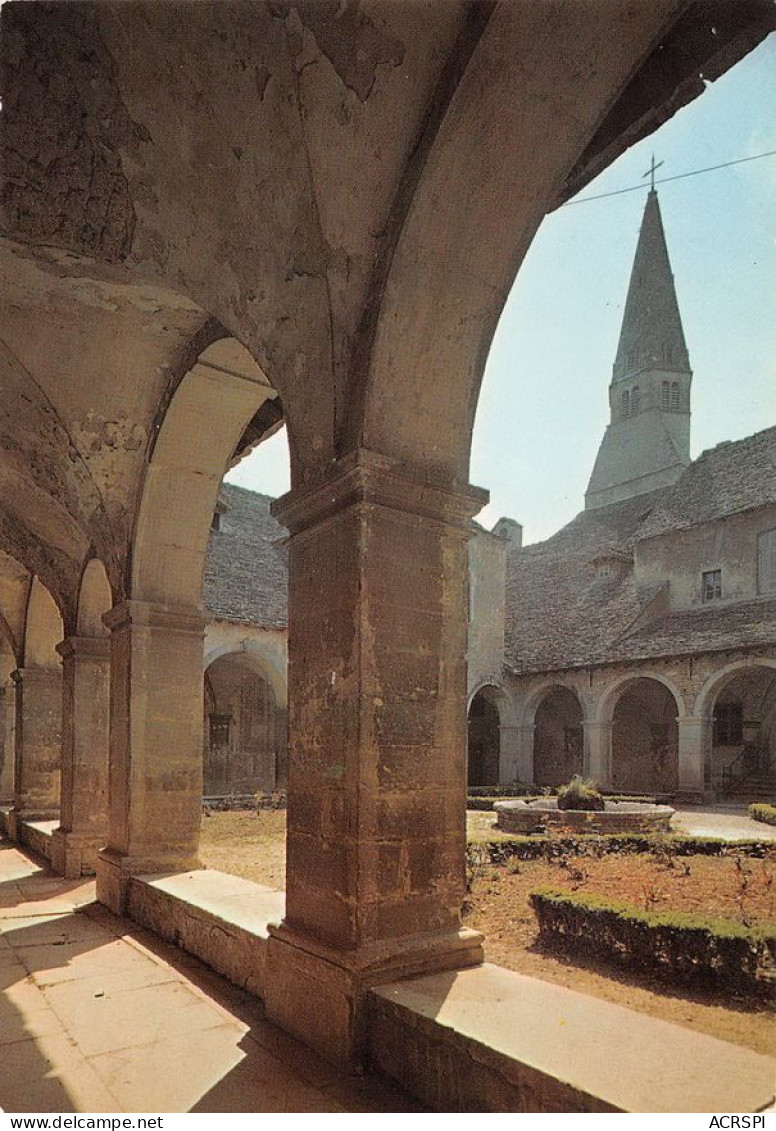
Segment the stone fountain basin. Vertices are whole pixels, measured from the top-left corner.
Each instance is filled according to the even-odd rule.
[[[514,800],[496,802],[493,807],[497,814],[496,827],[501,831],[525,835],[540,832],[557,830],[585,833],[636,833],[649,834],[666,832],[675,810],[671,806],[629,801],[605,801],[604,811],[558,810],[556,798],[540,798],[532,801]]]

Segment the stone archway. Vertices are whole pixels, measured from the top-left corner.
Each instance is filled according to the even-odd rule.
[[[677,718],[679,711],[676,699],[664,682],[648,676],[634,678],[622,684],[611,714],[611,783],[616,790],[626,792],[662,793],[675,791],[679,784],[679,736]]]
[[[712,789],[723,794],[736,793],[771,798],[776,795],[776,664],[767,661],[761,664],[739,665],[720,675],[703,698],[710,722],[708,730],[708,774]]]
[[[221,655],[208,666],[205,675],[205,719],[203,793],[205,797],[244,796],[277,790],[285,785],[286,741],[285,713],[278,701],[267,673],[252,652],[240,651]]]
[[[498,784],[500,777],[501,740],[500,735],[501,721],[497,689],[486,686],[476,691],[471,700],[468,713],[468,731],[467,740],[468,762],[468,786],[486,786]]]
[[[98,897],[115,911],[124,911],[128,870],[140,858],[144,871],[186,870],[197,866],[202,792],[203,708],[203,641],[205,620],[202,607],[203,574],[208,540],[221,481],[232,462],[279,425],[275,391],[250,353],[234,338],[220,337],[203,350],[178,385],[162,419],[145,476],[135,524],[128,600],[113,608],[107,619],[111,632],[111,782],[130,781],[131,789],[110,789],[108,845],[98,867]]]
[[[583,770],[583,710],[577,695],[567,687],[555,686],[548,691],[538,704],[535,711],[534,740],[534,782],[538,785],[555,787],[568,781],[575,774],[581,774]]]

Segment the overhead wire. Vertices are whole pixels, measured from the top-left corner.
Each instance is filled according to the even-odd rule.
[[[736,165],[769,157],[776,156],[776,150],[773,150],[740,158],[703,168],[689,171],[669,177],[665,177],[654,180],[654,185],[662,184],[727,168]],[[643,183],[621,189],[593,195],[575,198],[564,203],[563,207],[589,202],[641,190],[647,187]]]

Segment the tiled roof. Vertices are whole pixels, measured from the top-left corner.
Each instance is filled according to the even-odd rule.
[[[660,613],[659,591],[637,586],[632,569],[615,561],[620,554],[630,554],[636,541],[696,526],[776,501],[776,427],[737,442],[725,444],[703,453],[682,475],[677,484],[615,505],[584,511],[549,540],[509,553],[507,565],[506,618],[506,663],[516,671],[526,673],[621,660],[772,643],[776,640],[775,602],[758,600],[734,605],[708,606],[689,612]],[[604,554],[613,555],[610,577],[602,577],[594,562]]]
[[[206,608],[215,618],[267,628],[285,628],[287,624],[287,555],[284,541],[288,533],[270,514],[271,498],[230,484],[223,484],[219,498],[227,505],[218,531],[211,532],[205,568],[204,599]]]
[[[776,599],[762,599],[726,605],[709,604],[693,610],[671,613],[651,620],[610,647],[609,659],[626,659],[667,655],[676,655],[745,647],[772,646],[776,643]]]
[[[770,503],[776,502],[776,427],[772,427],[740,441],[724,443],[706,451],[688,467],[674,486],[667,490],[639,533],[642,538],[651,537],[662,533],[684,529]]]

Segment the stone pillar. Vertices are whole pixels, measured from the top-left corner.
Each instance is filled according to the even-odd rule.
[[[520,763],[520,742],[519,727],[506,725],[500,727],[500,748],[499,781],[501,785],[509,785],[521,780],[519,771]]]
[[[517,741],[517,780],[523,784],[534,784],[534,756],[535,724],[527,724],[515,728]]]
[[[387,460],[362,450],[336,464],[331,480],[312,490],[290,493],[275,504],[275,513],[291,532],[289,555],[289,760],[286,917],[280,927],[269,927],[266,1015],[337,1064],[357,1062],[362,1051],[365,991],[372,985],[424,972],[458,968],[482,961],[481,936],[461,927],[461,905],[465,891],[467,543],[471,516],[482,506],[484,493],[471,488],[453,492],[414,479]]]
[[[681,794],[702,795],[707,787],[705,779],[705,769],[708,759],[708,749],[711,737],[713,720],[707,717],[683,716],[677,718],[678,732],[678,787]]]
[[[30,666],[14,671],[11,677],[16,685],[15,716],[14,801],[9,818],[9,830],[13,839],[18,839],[18,824],[26,820],[48,820],[59,817],[62,702],[62,677],[60,668]]]
[[[14,787],[14,741],[15,719],[15,685],[10,681],[0,687],[0,804],[12,803]]]
[[[56,647],[63,660],[62,739],[62,786],[59,828],[53,833],[51,861],[53,868],[69,879],[95,872],[97,852],[106,842],[108,802],[108,771],[110,642],[107,638],[69,637]]]
[[[583,725],[583,775],[607,790],[612,788],[612,722],[589,722],[585,721]]]
[[[198,848],[202,801],[203,723],[203,659],[204,617],[198,612],[129,599],[114,608],[102,619],[111,630],[110,661],[109,813],[107,847],[100,851],[97,864],[97,898],[117,914],[125,911],[130,876],[134,875],[187,870],[198,867]]]

